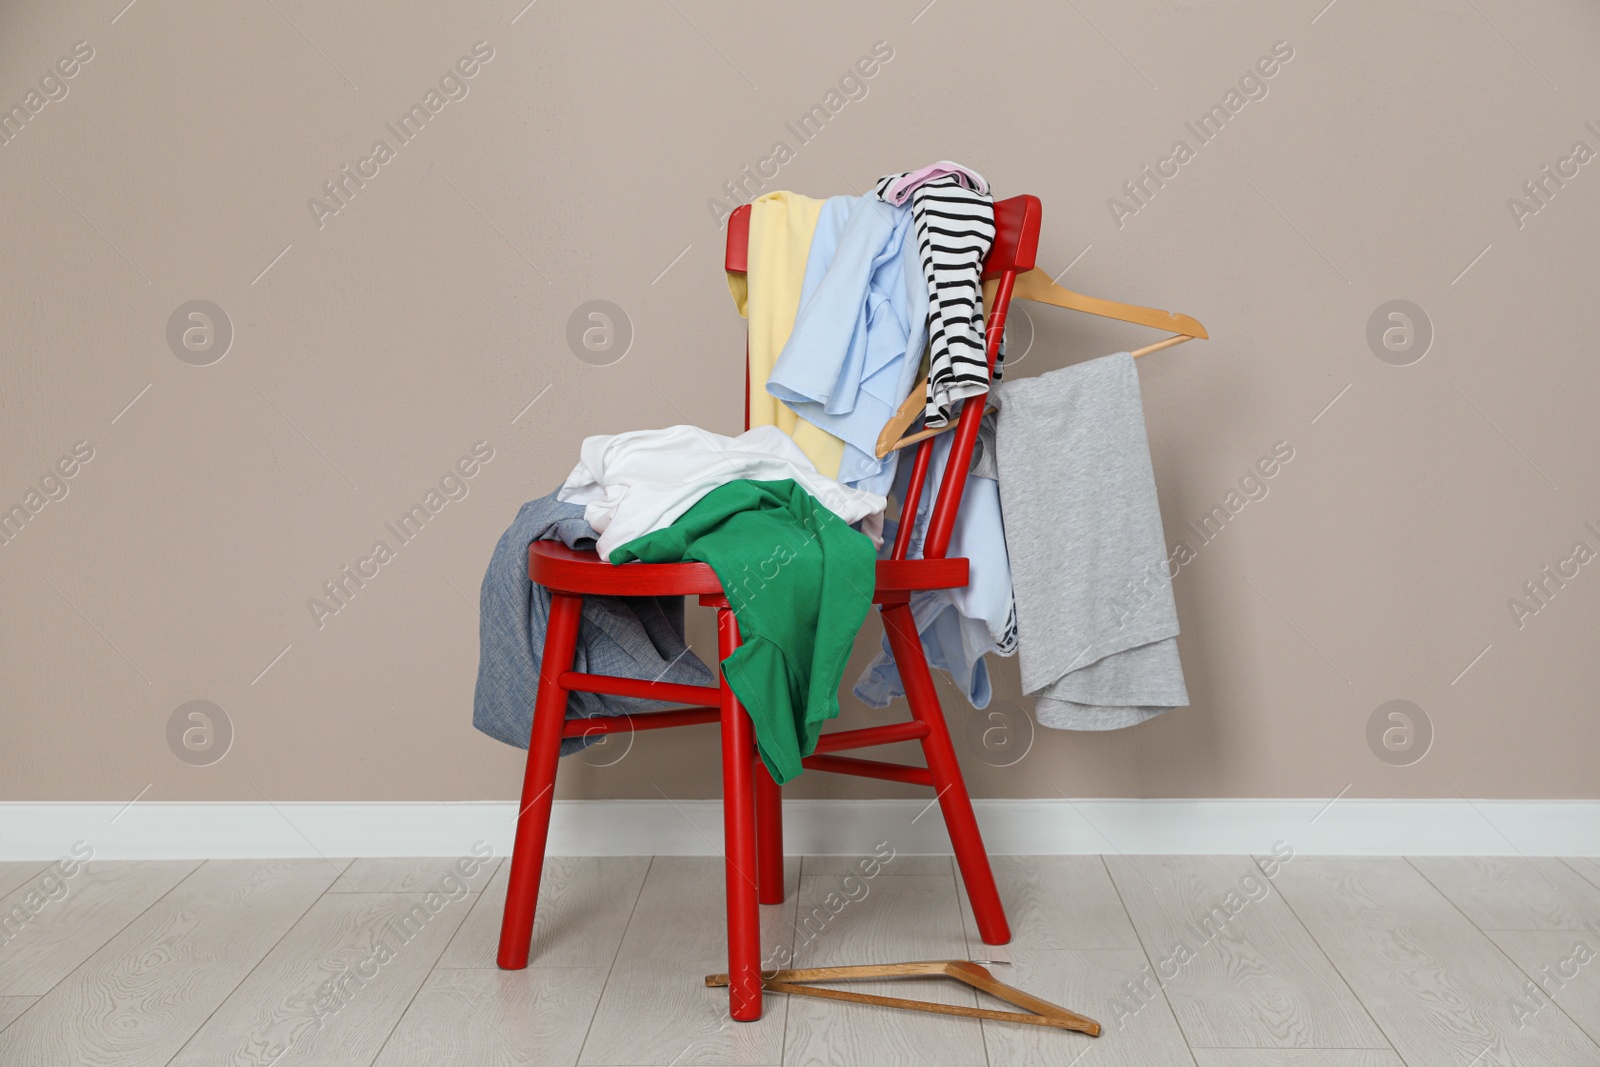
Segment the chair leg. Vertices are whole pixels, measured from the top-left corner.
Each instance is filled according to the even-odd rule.
[[[785,899],[781,790],[758,755],[754,762],[755,794],[755,813],[757,825],[757,853],[759,900],[761,904],[782,904]]]
[[[754,806],[753,767],[754,738],[752,722],[723,678],[721,682],[721,722],[725,848],[725,870],[731,1018],[740,1021],[754,1021],[762,1015],[761,954],[757,883],[756,830]],[[718,610],[719,660],[728,658],[740,645],[737,623],[730,608]]]
[[[928,725],[929,733],[921,742],[926,762],[938,792],[938,799],[983,943],[994,945],[1009,943],[1011,934],[982,839],[909,605],[903,603],[883,606],[882,613],[885,631],[915,719]]]
[[[511,864],[497,962],[501,969],[518,970],[527,966],[553,799],[553,793],[568,696],[556,681],[561,672],[571,667],[582,610],[582,597],[553,593],[538,685],[525,774]]]

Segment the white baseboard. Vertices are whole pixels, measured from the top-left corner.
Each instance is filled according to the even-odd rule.
[[[1448,800],[1100,800],[979,800],[975,806],[991,854],[1266,854],[1281,840],[1301,855],[1600,855],[1600,801]],[[505,856],[512,845],[516,804],[508,802],[364,803],[59,803],[0,803],[0,861],[57,859],[83,840],[100,859],[405,856],[465,855],[481,840]],[[723,838],[720,801],[556,801],[549,850],[552,855],[719,855]],[[796,800],[785,803],[785,851],[791,854],[865,854],[879,841],[890,842],[900,854],[948,854],[950,846],[937,808],[921,801]]]

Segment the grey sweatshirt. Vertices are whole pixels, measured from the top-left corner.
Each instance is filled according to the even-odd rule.
[[[1188,700],[1175,639],[1179,632],[1134,360],[1125,352],[997,386],[1000,414],[995,448],[1007,544],[1014,585],[1019,638],[1018,655],[1023,691],[1035,696],[1035,713],[1040,725],[1075,730],[1110,730],[1138,724]]]

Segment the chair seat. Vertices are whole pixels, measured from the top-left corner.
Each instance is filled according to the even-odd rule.
[[[532,581],[556,591],[589,595],[647,596],[682,595],[720,596],[724,590],[710,565],[697,562],[662,564],[632,562],[615,566],[601,559],[595,551],[574,550],[556,541],[534,541],[529,548],[529,574]],[[918,590],[957,588],[967,585],[969,565],[967,558],[946,558],[942,559],[878,560],[875,599]]]

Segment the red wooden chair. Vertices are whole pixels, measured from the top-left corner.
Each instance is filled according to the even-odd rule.
[[[719,661],[740,646],[737,623],[714,572],[704,563],[610,565],[591,552],[577,552],[551,540],[530,545],[529,577],[552,594],[498,955],[503,970],[527,966],[561,739],[586,734],[720,722],[721,734],[731,1017],[749,1022],[762,1013],[758,903],[784,902],[781,793],[755,752],[752,723],[724,680],[718,687],[691,686],[579,673],[570,670],[584,595],[696,595],[701,605],[717,608]],[[911,722],[825,733],[805,768],[928,786],[936,791],[981,937],[986,944],[1007,944],[1010,931],[909,605],[911,591],[965,586],[969,576],[966,558],[945,558],[985,403],[981,396],[965,400],[920,559],[907,559],[912,522],[901,522],[890,559],[878,561],[875,598],[907,694]],[[987,325],[988,359],[993,368],[1016,276],[1034,267],[1041,215],[1040,201],[1029,195],[996,202],[996,235],[983,276],[999,280]],[[687,708],[629,717],[565,720],[569,691],[652,698],[684,704]],[[915,739],[922,744],[926,768],[835,754],[841,751]],[[746,271],[750,208],[735,210],[728,222],[726,270]],[[923,441],[917,448],[902,515],[915,514],[929,470],[933,441]]]

